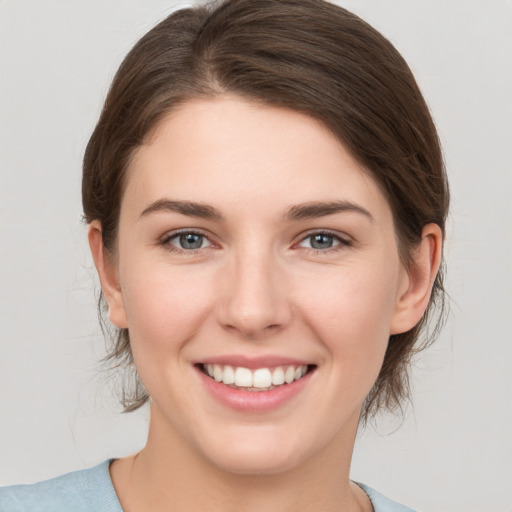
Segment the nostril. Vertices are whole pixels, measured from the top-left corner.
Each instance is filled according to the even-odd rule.
[[[236,262],[232,271],[222,283],[220,294],[216,303],[216,315],[218,323],[233,332],[237,331],[238,335],[254,338],[276,332],[289,322],[292,316],[286,291],[288,288],[274,278],[275,267],[269,268],[270,263],[258,261],[251,263],[251,259],[240,257],[240,261]]]

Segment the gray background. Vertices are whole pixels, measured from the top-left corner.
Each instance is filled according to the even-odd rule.
[[[180,3],[154,0],[0,0],[0,342],[0,484],[35,481],[95,464],[108,457],[126,455],[144,446],[148,410],[122,416],[112,395],[116,385],[99,372],[96,362],[105,351],[96,321],[95,294],[98,288],[85,241],[86,228],[81,224],[80,191],[81,158],[111,79],[122,58],[139,36]],[[446,250],[449,272],[448,287],[451,297],[451,317],[441,339],[418,359],[414,373],[414,408],[408,410],[404,421],[386,418],[360,435],[354,457],[352,478],[368,483],[393,498],[426,511],[478,512],[512,511],[512,322],[512,182],[511,159],[512,133],[512,2],[508,0],[354,0],[338,2],[362,16],[389,37],[410,63],[436,119],[445,150],[453,198]]]

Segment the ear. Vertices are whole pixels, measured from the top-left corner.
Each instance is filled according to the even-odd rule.
[[[399,334],[409,330],[419,323],[428,305],[434,283],[440,264],[442,255],[443,235],[440,227],[434,223],[426,225],[423,229],[421,242],[413,252],[410,267],[406,272],[406,277],[398,295],[396,307],[392,318],[390,334]]]
[[[116,326],[120,328],[127,328],[127,321],[122,292],[119,282],[117,266],[103,244],[101,223],[95,219],[89,226],[88,235],[88,239],[92,255],[99,277],[103,293],[108,304],[108,312],[109,320]]]

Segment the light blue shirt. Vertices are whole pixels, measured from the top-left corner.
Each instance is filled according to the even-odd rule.
[[[66,474],[62,476],[34,484],[9,486],[0,488],[0,512],[123,512],[111,480],[109,472],[109,465],[112,461],[108,460],[92,468]],[[363,484],[358,484],[368,495],[373,505],[374,512],[414,512],[413,510],[390,500]]]

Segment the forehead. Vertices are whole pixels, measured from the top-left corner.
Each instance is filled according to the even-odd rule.
[[[266,211],[304,202],[322,200],[349,200],[362,202],[374,209],[388,209],[387,202],[372,177],[325,126],[315,119],[294,111],[272,107],[230,96],[185,102],[174,110],[160,122],[147,142],[136,151],[129,167],[124,201],[140,209],[150,201],[168,197],[210,203],[223,210],[235,205],[239,209],[261,208]]]

